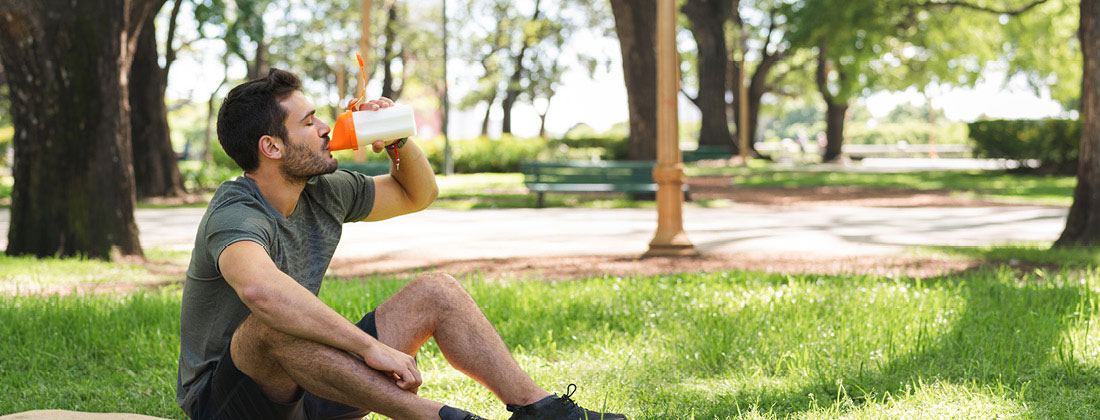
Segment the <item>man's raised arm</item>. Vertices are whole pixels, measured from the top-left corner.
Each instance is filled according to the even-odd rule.
[[[373,209],[363,221],[378,221],[422,210],[428,207],[438,197],[438,188],[432,168],[423,152],[413,141],[409,140],[395,152],[386,146],[398,142],[396,140],[387,142],[376,141],[371,144],[373,151],[380,154],[384,149],[391,159],[390,175],[375,176],[375,196]],[[389,98],[382,97],[359,105],[357,109],[361,111],[375,111],[395,105]],[[395,160],[399,156],[400,166]]]
[[[423,152],[413,141],[409,140],[398,151],[401,163],[399,169],[392,162],[390,174],[374,177],[375,195],[373,208],[364,221],[374,221],[386,219],[422,210],[428,207],[438,197],[438,188],[432,168]],[[386,148],[386,153],[390,154],[391,162],[393,158],[393,152]]]

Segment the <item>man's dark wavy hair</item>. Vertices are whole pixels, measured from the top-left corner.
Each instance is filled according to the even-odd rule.
[[[301,80],[291,72],[272,68],[266,76],[240,84],[231,90],[219,110],[217,122],[217,133],[219,141],[225,151],[245,173],[258,169],[258,141],[262,136],[267,135],[286,140],[287,131],[284,123],[288,112],[278,103],[301,88]]]

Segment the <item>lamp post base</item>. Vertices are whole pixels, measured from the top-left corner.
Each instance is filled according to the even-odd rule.
[[[692,257],[700,255],[691,243],[687,244],[650,244],[649,250],[641,256],[642,258],[657,257]]]

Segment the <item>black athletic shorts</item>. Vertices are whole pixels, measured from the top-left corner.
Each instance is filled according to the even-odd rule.
[[[191,411],[193,420],[327,420],[360,419],[368,414],[368,411],[321,398],[299,388],[299,396],[291,403],[281,403],[273,402],[264,395],[256,382],[234,366],[228,345],[224,355],[214,368],[213,376],[202,390]],[[370,311],[356,325],[362,330],[373,337],[378,338],[374,312]]]

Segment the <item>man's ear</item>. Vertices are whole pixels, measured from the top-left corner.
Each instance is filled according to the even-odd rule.
[[[281,140],[277,138],[267,135],[263,135],[258,142],[258,148],[260,155],[261,155],[270,159],[281,159],[284,146]]]

